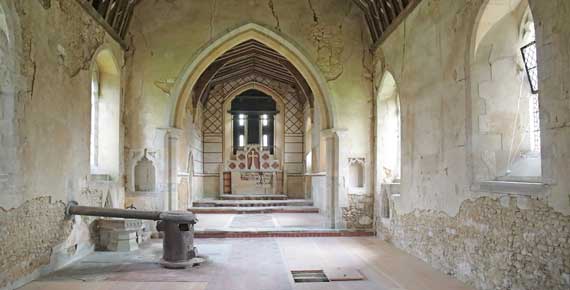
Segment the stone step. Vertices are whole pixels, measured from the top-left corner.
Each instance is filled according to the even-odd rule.
[[[259,238],[278,237],[282,238],[311,237],[354,237],[375,236],[375,231],[355,230],[357,231],[349,230],[319,229],[299,229],[297,230],[285,229],[283,230],[257,230],[253,231],[249,230],[232,230],[228,231],[222,230],[207,230],[201,231],[199,230],[195,232],[194,237],[198,239],[213,238]]]
[[[193,207],[268,207],[291,206],[313,206],[313,200],[295,199],[291,200],[205,200],[197,201],[193,202]]]
[[[243,194],[222,194],[224,195],[220,195],[220,199],[225,200],[285,200],[288,198],[287,195],[281,195],[279,194],[271,195]]]
[[[259,214],[282,213],[306,213],[308,214],[319,213],[319,209],[317,207],[309,206],[283,206],[279,207],[194,207],[187,209],[196,214]]]

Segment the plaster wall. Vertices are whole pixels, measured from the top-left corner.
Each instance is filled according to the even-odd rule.
[[[0,33],[0,92],[1,97],[0,114],[0,214],[0,288],[14,288],[43,272],[53,270],[88,253],[92,247],[88,229],[91,219],[64,220],[64,205],[70,200],[76,200],[82,204],[101,206],[108,195],[112,195],[114,206],[121,206],[124,198],[121,178],[102,181],[91,178],[89,157],[91,90],[91,67],[95,53],[102,47],[111,50],[122,66],[123,50],[84,10],[76,1],[25,1],[1,0],[0,5],[5,14],[6,33]],[[114,172],[118,178],[121,172]]]
[[[483,141],[475,139],[473,90],[478,76],[474,47],[478,17],[485,3],[511,5],[511,1],[488,1],[424,0],[418,7],[375,52],[375,85],[379,84],[385,70],[392,72],[399,86],[402,115],[402,179],[399,194],[390,197],[390,220],[378,220],[377,224],[379,235],[445,272],[455,276],[479,289],[567,289],[570,284],[570,256],[566,246],[569,237],[567,220],[570,213],[570,184],[564,175],[568,170],[568,119],[570,74],[568,74],[570,30],[565,14],[570,8],[568,1],[529,1],[536,22],[539,65],[542,144],[542,176],[538,185],[521,184],[492,191],[483,189],[476,177],[480,164],[474,161],[476,143]],[[513,92],[503,86],[490,87],[490,92]],[[506,70],[493,75],[499,79],[505,76]],[[498,22],[504,24],[509,21],[508,17]],[[376,210],[376,217],[380,216],[380,205]],[[510,6],[505,11],[517,11]],[[498,27],[489,27],[491,32]]]

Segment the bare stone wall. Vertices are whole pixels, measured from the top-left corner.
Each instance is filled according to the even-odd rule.
[[[52,202],[49,197],[41,197],[26,202],[19,208],[6,211],[0,208],[0,261],[0,288],[7,286],[9,283],[29,274],[30,270],[50,263],[53,245],[64,242],[71,232],[72,226],[71,221],[64,221],[64,214],[65,204],[61,202]],[[77,249],[73,246],[67,250],[72,252]]]
[[[456,216],[450,216],[442,212],[426,210],[419,210],[406,214],[395,213],[389,225],[379,229],[381,237],[430,264],[448,275],[452,275],[479,289],[570,289],[570,217],[555,211],[538,198],[504,196],[500,198],[487,197],[466,201]]]
[[[348,194],[348,206],[342,208],[343,212],[343,219],[346,223],[346,227],[349,229],[359,229],[372,230],[374,225],[374,199],[373,195],[369,194]]]

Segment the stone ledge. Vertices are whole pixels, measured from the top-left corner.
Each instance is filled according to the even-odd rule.
[[[303,175],[308,176],[326,176],[326,172],[318,172],[314,173],[306,173]]]
[[[101,182],[112,182],[113,180],[112,176],[108,174],[104,174],[92,173],[91,175],[90,173],[89,179],[90,181]]]
[[[484,181],[474,185],[476,186],[476,191],[482,192],[501,193],[517,195],[529,195],[545,193],[549,186],[544,183],[536,182],[505,181]]]

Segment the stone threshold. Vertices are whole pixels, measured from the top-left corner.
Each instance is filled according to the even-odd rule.
[[[294,230],[288,229],[286,230],[231,230],[226,231],[222,230],[212,230],[196,231],[194,237],[197,239],[224,238],[293,238],[316,237],[371,237],[376,235],[374,231],[358,230],[343,230],[321,229],[304,229]]]
[[[288,195],[272,194],[257,195],[255,194],[224,194],[220,195],[220,200],[284,200],[288,199]]]
[[[286,200],[201,200],[193,202],[193,207],[268,207],[291,206],[313,206],[313,200],[297,199],[288,199]]]
[[[319,209],[317,207],[309,206],[285,206],[281,207],[194,207],[187,209],[196,214],[258,214],[281,213],[319,213]]]

